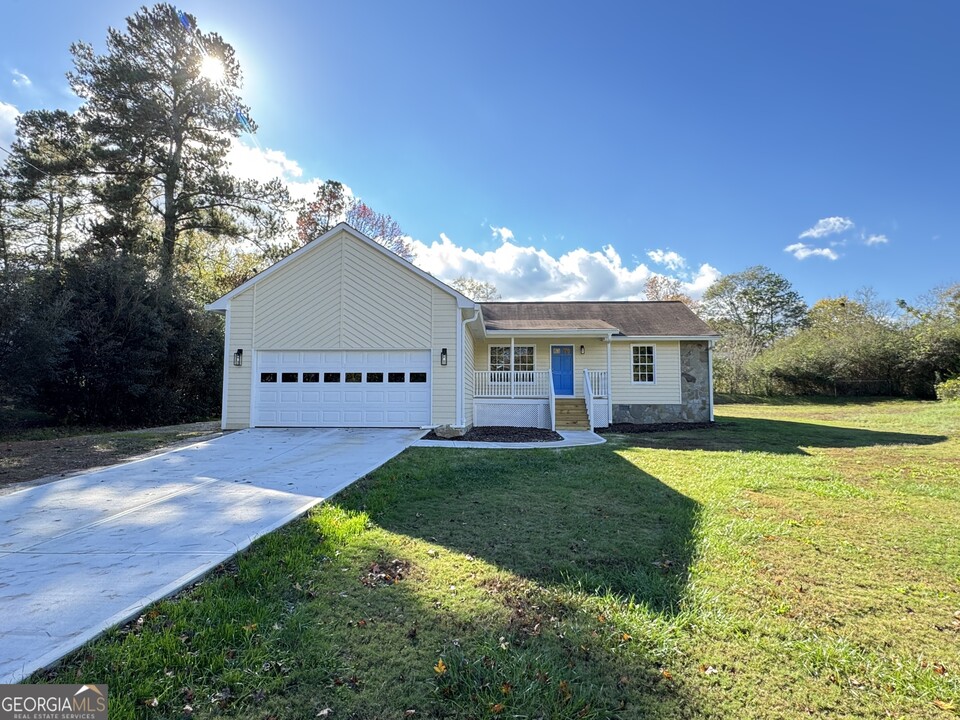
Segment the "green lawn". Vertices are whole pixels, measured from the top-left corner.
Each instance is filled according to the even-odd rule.
[[[604,446],[565,450],[500,451],[412,448],[307,517],[263,539],[222,571],[81,651],[46,677],[58,682],[95,681],[111,685],[111,717],[368,718],[436,717],[613,718],[950,718],[960,710],[960,405],[893,401],[849,402],[719,405],[716,429],[609,438]]]

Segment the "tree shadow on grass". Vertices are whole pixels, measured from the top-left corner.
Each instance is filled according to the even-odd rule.
[[[821,424],[779,420],[737,417],[733,418],[718,418],[714,428],[643,434],[615,434],[607,435],[634,446],[681,450],[764,452],[780,454],[809,454],[805,448],[854,448],[884,446],[926,446],[948,441],[948,436],[859,429]]]
[[[390,486],[389,481],[363,480],[340,496],[341,503],[368,511],[377,523],[389,531],[424,539],[487,561],[540,584],[600,595],[611,593],[621,600],[631,599],[655,612],[672,614],[679,611],[695,550],[693,538],[699,504],[603,447],[563,451],[445,451],[443,475],[433,474],[424,466],[440,456],[430,456],[434,449],[409,452],[391,463],[390,470],[398,482],[389,498],[377,496],[377,491]]]

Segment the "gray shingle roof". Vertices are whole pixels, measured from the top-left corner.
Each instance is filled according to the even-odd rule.
[[[607,330],[615,328],[620,335],[647,337],[667,336],[688,337],[720,337],[683,303],[678,301],[622,301],[616,302],[500,302],[481,303],[486,330],[576,330],[590,329]]]

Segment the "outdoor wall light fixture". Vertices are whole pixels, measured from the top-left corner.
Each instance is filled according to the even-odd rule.
[[[584,345],[580,345],[579,350],[580,354],[583,355],[585,354],[585,347]]]
[[[447,348],[442,348],[440,355],[440,362],[441,366],[447,366],[448,353]]]
[[[238,349],[233,355],[233,364],[238,367],[242,366],[243,356],[243,349]]]

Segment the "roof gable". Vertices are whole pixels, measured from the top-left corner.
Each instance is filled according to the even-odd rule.
[[[720,336],[681,301],[642,301],[588,302],[504,302],[482,303],[484,326],[489,331],[571,330],[594,329],[613,332],[614,336],[641,337],[695,337],[712,338]]]
[[[457,291],[357,230],[345,222],[341,222],[320,236],[275,263],[205,307],[207,311],[225,312],[230,300],[321,246],[343,233],[381,253],[395,262],[402,268],[409,271],[451,295],[457,300],[457,306],[461,308],[473,308],[477,305],[471,300]]]

